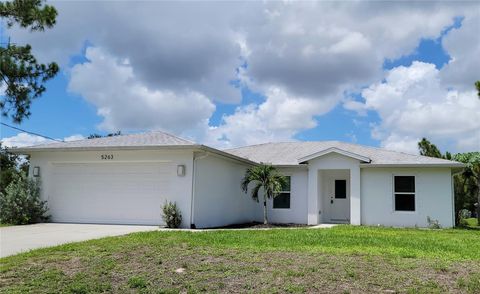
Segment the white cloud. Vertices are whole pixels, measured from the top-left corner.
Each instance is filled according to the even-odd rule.
[[[2,146],[11,147],[23,147],[42,144],[51,143],[55,143],[56,141],[48,139],[43,137],[21,132],[14,136],[9,137],[5,137],[0,140],[2,142]],[[84,139],[84,135],[76,134],[71,136],[66,137],[62,140],[67,141],[72,141]],[[61,140],[60,138],[56,140]]]
[[[33,135],[26,133],[18,133],[17,135],[10,137],[2,138],[1,141],[3,146],[8,147],[22,147],[40,144],[52,142],[54,142],[53,140],[49,140],[45,138],[38,136]]]
[[[104,118],[99,128],[110,131],[123,130],[162,129],[177,133],[181,133],[195,126],[200,122],[207,121],[215,109],[215,105],[203,94],[189,90],[174,92],[170,90],[151,90],[137,78],[128,60],[120,60],[99,48],[91,47],[87,49],[86,56],[89,62],[76,65],[72,68],[69,90],[81,95],[89,102],[96,106],[98,115]]]
[[[415,62],[409,67],[398,67],[391,70],[386,74],[385,81],[373,84],[362,92],[367,108],[377,111],[381,119],[380,124],[373,129],[373,136],[381,140],[383,146],[397,150],[411,152],[417,149],[416,144],[421,137],[426,137],[433,142],[452,147],[456,150],[464,151],[469,150],[478,150],[480,146],[480,102],[475,91],[462,91],[452,90],[441,84],[439,76],[440,74],[433,64]]]
[[[224,116],[221,126],[208,128],[204,138],[200,138],[208,144],[224,148],[238,146],[254,144],[270,141],[283,141],[290,140],[299,131],[315,127],[317,123],[313,116],[328,112],[335,104],[335,100],[325,100],[320,102],[309,98],[297,96],[298,97],[289,96],[283,89],[275,88],[270,88],[266,93],[267,96],[266,101],[257,106],[253,104],[237,108],[235,114]]]
[[[186,134],[202,142],[232,146],[272,140],[288,140],[300,131],[317,126],[315,116],[324,114],[344,99],[344,93],[356,92],[366,85],[372,85],[366,105],[370,109],[378,111],[383,120],[377,131],[383,133],[383,138],[405,138],[409,128],[432,125],[431,121],[440,121],[442,129],[434,128],[427,134],[436,134],[437,138],[460,137],[472,123],[468,118],[460,118],[452,125],[443,123],[446,118],[439,114],[449,102],[455,110],[466,108],[454,104],[471,99],[465,88],[457,88],[478,71],[478,46],[473,45],[479,18],[475,3],[417,2],[413,3],[372,1],[368,2],[224,2],[220,3],[146,2],[139,5],[118,1],[114,2],[56,2],[59,13],[57,24],[52,30],[33,34],[25,30],[11,30],[15,42],[32,44],[35,52],[41,60],[57,60],[67,69],[70,56],[79,52],[87,39],[93,46],[86,51],[89,62],[71,67],[69,89],[79,94],[96,107],[103,120],[99,128],[109,130],[164,129],[181,135]],[[465,16],[465,25],[449,33],[442,44],[454,58],[440,75],[460,92],[448,92],[438,85],[438,71],[417,71],[416,67],[392,72],[388,84],[382,86],[382,67],[386,59],[392,59],[411,54],[422,38],[436,38],[459,16]],[[238,105],[235,113],[224,117],[223,123],[217,127],[208,127],[208,121],[215,109],[214,103],[219,101]],[[247,106],[240,102],[240,90],[230,83],[236,79],[266,97],[266,101]],[[359,102],[345,101],[344,107],[365,114],[366,110]],[[423,123],[421,118],[409,113],[426,115]],[[133,25],[126,19],[136,19]],[[411,98],[404,100],[406,92]]]
[[[75,135],[68,136],[63,139],[66,142],[81,140],[85,139],[85,137],[84,136],[79,134],[75,134]]]
[[[471,90],[474,86],[474,82],[480,79],[480,36],[479,32],[480,26],[480,16],[478,14],[467,15],[463,21],[461,27],[456,29],[452,29],[442,40],[442,45],[452,58],[449,62],[441,71],[441,75],[442,83],[456,88],[460,90]]]

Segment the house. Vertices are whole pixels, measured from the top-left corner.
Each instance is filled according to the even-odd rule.
[[[12,149],[16,153],[31,155],[30,175],[40,180],[42,184],[41,198],[47,200],[53,222],[62,222],[162,225],[160,206],[167,200],[177,202],[183,216],[182,227],[215,227],[238,223],[262,220],[262,205],[253,200],[241,190],[241,180],[247,168],[258,163],[268,163],[274,165],[287,177],[289,184],[274,200],[268,202],[268,214],[271,222],[308,224],[331,223],[348,223],[356,225],[414,226],[427,227],[427,216],[439,221],[443,227],[452,227],[454,223],[454,207],[452,174],[461,170],[463,165],[453,161],[408,154],[336,141],[269,143],[238,148],[223,151],[202,145],[162,132],[145,133],[48,144]]]

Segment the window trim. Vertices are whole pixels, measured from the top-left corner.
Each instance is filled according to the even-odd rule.
[[[272,199],[272,210],[290,210],[292,206],[291,204],[292,204],[291,198],[292,196],[291,189],[292,191],[292,175],[290,174],[285,174],[282,176],[289,177],[290,179],[290,190],[288,191],[283,191],[283,190],[278,193],[279,194],[284,194],[288,193],[290,195],[290,199],[289,208],[279,208],[274,206],[274,199]]]
[[[418,201],[417,192],[417,175],[412,173],[401,173],[397,174],[392,174],[392,212],[398,214],[417,214],[418,210],[418,204],[417,199]],[[414,179],[414,188],[415,186],[414,192],[396,192],[395,189],[395,177],[400,177],[402,176],[406,176],[413,177]],[[396,201],[396,194],[409,195],[414,195],[414,210],[410,211],[402,210],[396,210],[395,199]]]

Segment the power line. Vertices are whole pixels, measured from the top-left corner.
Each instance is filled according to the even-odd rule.
[[[51,140],[59,142],[65,142],[63,141],[49,137],[50,136],[47,136],[33,132],[28,131],[17,127],[6,124],[7,123],[0,122],[0,124],[13,129],[27,133],[38,136]]]

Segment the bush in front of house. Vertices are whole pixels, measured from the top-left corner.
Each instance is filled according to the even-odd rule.
[[[3,223],[16,225],[29,224],[47,221],[49,220],[49,216],[47,214],[48,209],[45,201],[40,200],[40,182],[27,177],[24,172],[13,175],[13,178],[9,185],[5,188],[5,192],[0,194],[0,223]]]
[[[437,219],[433,219],[429,216],[427,216],[427,220],[428,226],[430,229],[441,229],[441,226],[438,220]]]
[[[470,211],[466,209],[461,209],[458,213],[459,226],[461,227],[465,227],[468,226],[467,219],[471,218],[472,215]]]
[[[182,216],[180,211],[175,202],[166,201],[164,205],[162,207],[162,217],[168,228],[178,228],[180,225],[182,220]]]

